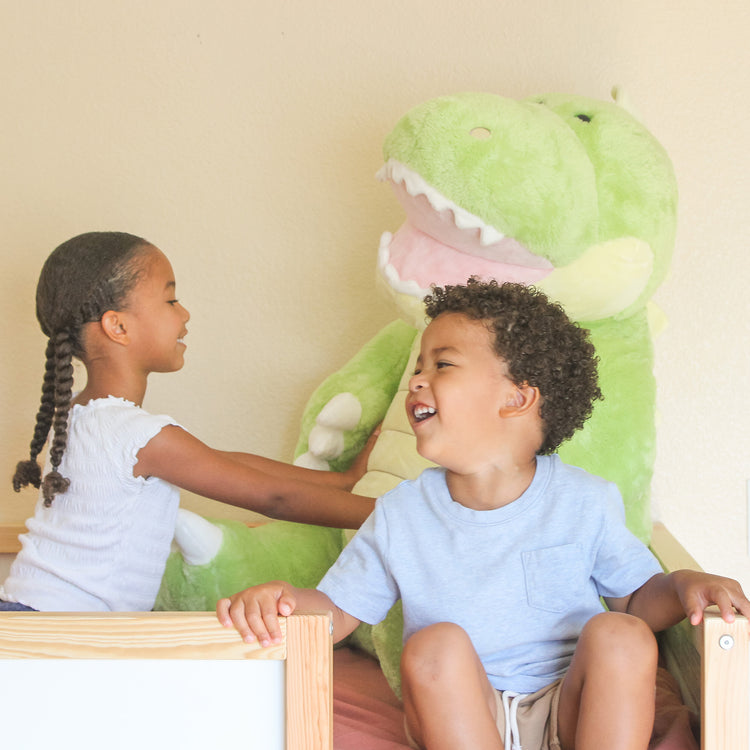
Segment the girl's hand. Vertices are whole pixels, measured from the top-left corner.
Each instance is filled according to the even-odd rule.
[[[735,610],[750,618],[750,603],[744,593],[740,584],[735,580],[711,574],[689,570],[679,570],[671,574],[678,597],[692,625],[697,625],[702,621],[704,611],[708,606],[717,605],[724,621],[730,623],[735,620]]]
[[[367,471],[369,458],[375,444],[381,432],[381,425],[378,425],[371,434],[360,452],[355,458],[349,468],[345,471],[341,473],[345,483],[343,488],[347,490],[351,490]]]
[[[293,586],[281,581],[274,581],[247,589],[227,598],[219,600],[217,604],[217,616],[221,624],[226,627],[234,626],[244,641],[248,643],[258,642],[262,647],[281,643],[282,635],[277,616],[290,616],[296,607],[296,599]]]

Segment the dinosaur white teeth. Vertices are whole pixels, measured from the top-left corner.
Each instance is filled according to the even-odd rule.
[[[455,226],[464,231],[478,231],[480,244],[485,247],[502,241],[505,236],[494,227],[487,224],[477,216],[459,206],[426,182],[422,176],[397,160],[390,158],[380,169],[376,174],[377,179],[384,182],[390,181],[396,185],[402,184],[407,193],[413,197],[424,196],[437,213],[451,211]]]
[[[414,280],[402,281],[397,270],[390,261],[390,246],[393,236],[390,232],[384,232],[380,240],[378,256],[378,268],[390,288],[396,292],[421,300],[430,292],[429,288],[421,288]]]

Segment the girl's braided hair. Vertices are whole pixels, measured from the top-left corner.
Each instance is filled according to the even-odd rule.
[[[602,398],[597,375],[597,357],[587,331],[571,321],[560,305],[553,303],[539,290],[514,283],[499,284],[495,281],[483,282],[473,276],[465,285],[434,287],[425,300],[427,315],[432,319],[443,313],[454,312],[485,323],[494,337],[494,352],[506,362],[511,380],[517,385],[527,384],[538,388],[541,395],[541,415],[545,437],[538,453],[551,454],[581,427],[592,413],[594,401]]]
[[[84,357],[83,330],[85,324],[98,321],[107,310],[121,310],[138,279],[141,269],[140,259],[149,243],[141,238],[121,232],[91,232],[76,236],[57,247],[48,258],[41,271],[36,292],[36,312],[42,331],[48,338],[42,393],[28,460],[19,462],[12,480],[15,492],[30,484],[42,490],[45,506],[49,506],[56,494],[66,492],[70,480],[63,477],[58,471],[67,442],[68,415],[71,406],[73,382],[72,356]],[[52,470],[42,479],[38,458],[51,429],[54,435],[49,451]]]

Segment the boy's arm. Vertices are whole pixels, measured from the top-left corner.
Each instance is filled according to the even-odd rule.
[[[217,602],[217,616],[220,623],[226,627],[234,626],[246,642],[258,641],[263,647],[281,642],[281,634],[278,622],[278,616],[289,616],[296,610],[327,610],[332,612],[333,620],[333,642],[338,642],[352,632],[360,621],[337,607],[325,593],[314,589],[298,589],[285,582],[274,581],[247,589]]]
[[[156,476],[177,486],[205,497],[258,512],[273,518],[339,528],[358,528],[374,507],[374,499],[355,495],[333,486],[305,481],[301,477],[312,479],[317,472],[257,457],[253,460],[238,461],[229,453],[212,449],[178,426],[166,426],[140,450],[134,472],[136,476]],[[272,464],[276,473],[268,473]]]
[[[667,574],[656,574],[628,597],[605,599],[610,609],[635,615],[642,619],[656,632],[669,628],[688,616],[692,625],[697,625],[702,621],[704,611],[708,606],[717,605],[724,620],[731,623],[735,618],[735,610],[750,618],[750,605],[739,583],[735,580],[707,573],[689,570],[680,570]]]

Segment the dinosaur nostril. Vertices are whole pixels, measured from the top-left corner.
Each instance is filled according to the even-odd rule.
[[[482,127],[476,127],[471,130],[470,133],[471,136],[479,140],[488,140],[491,136],[491,132],[488,128]]]

